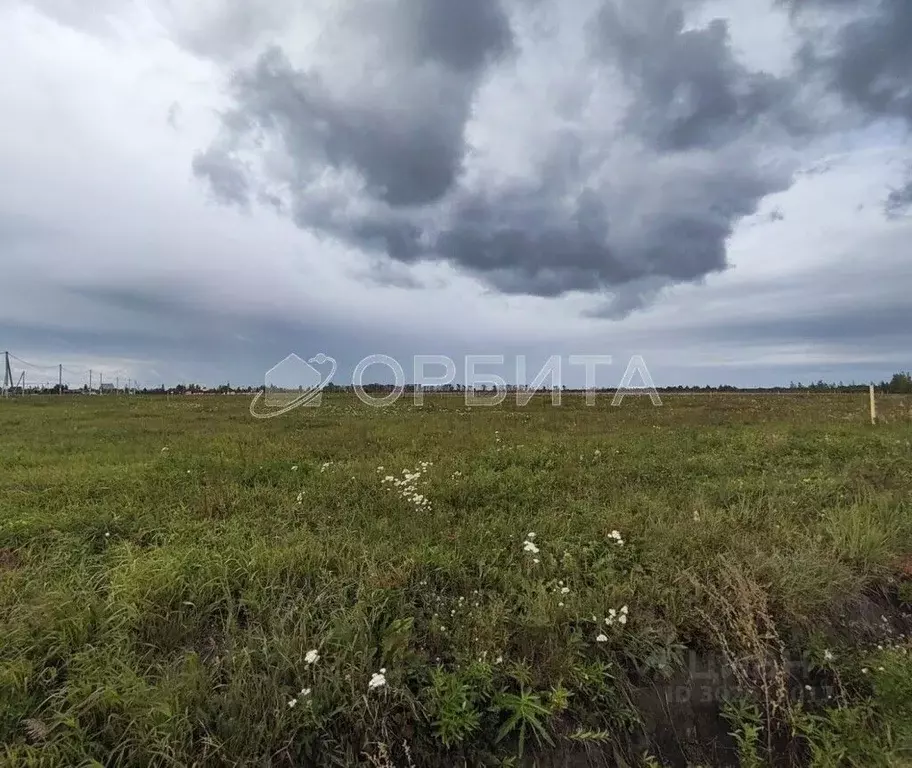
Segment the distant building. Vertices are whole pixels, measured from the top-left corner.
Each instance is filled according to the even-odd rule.
[[[112,392],[115,390],[115,386],[113,383],[103,382],[101,385],[100,390],[103,392]]]

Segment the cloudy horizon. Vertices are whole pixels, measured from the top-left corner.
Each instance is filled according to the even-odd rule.
[[[12,352],[32,381],[55,380],[54,365],[67,365],[69,384],[82,385],[87,369],[153,386],[182,382],[258,384],[271,366],[292,352],[307,358],[321,351],[339,360],[340,380],[366,355],[527,356],[531,370],[553,355],[608,354],[616,360],[603,385],[619,381],[630,355],[643,355],[657,384],[787,385],[791,381],[881,380],[910,367],[912,307],[912,4],[903,0],[586,0],[318,0],[214,0],[188,5],[169,0],[107,0],[87,9],[75,0],[10,0],[0,10],[7,60],[0,90],[9,117],[0,149],[0,349]]]

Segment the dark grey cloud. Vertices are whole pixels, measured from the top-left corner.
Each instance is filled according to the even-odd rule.
[[[195,172],[208,179],[220,200],[245,204],[255,193],[237,159],[246,150],[274,140],[289,158],[281,173],[267,171],[259,180],[271,200],[285,193],[295,222],[405,263],[439,259],[477,276],[500,292],[556,296],[572,291],[596,292],[653,281],[693,281],[726,267],[726,242],[739,218],[754,213],[764,196],[789,187],[790,172],[760,162],[766,124],[781,132],[795,129],[789,83],[742,66],[733,55],[724,21],[699,30],[687,29],[683,8],[696,2],[664,0],[640,4],[607,2],[598,18],[593,70],[618,68],[635,98],[626,123],[630,151],[643,155],[640,167],[621,162],[610,130],[594,145],[577,130],[567,129],[566,141],[540,148],[540,166],[532,179],[482,187],[465,183],[466,129],[477,87],[484,73],[515,49],[510,23],[500,3],[481,0],[458,4],[437,0],[392,3],[375,33],[389,37],[377,49],[391,54],[375,63],[381,88],[368,87],[357,99],[333,92],[331,73],[297,70],[279,47],[264,52],[252,67],[238,71],[232,81],[233,109],[225,115],[220,143],[196,158]],[[327,165],[340,174],[353,171],[360,182],[333,196],[320,181]],[[564,101],[584,110],[592,98],[583,88],[579,98]],[[688,161],[665,160],[690,151],[713,150]],[[613,306],[635,306],[636,288]],[[352,35],[364,34],[363,20],[352,19]]]
[[[548,5],[540,2],[509,6],[495,1],[389,0],[341,17],[351,40],[364,42],[378,56],[369,62],[373,76],[354,89],[337,89],[332,67],[299,70],[281,48],[273,47],[232,77],[232,108],[224,115],[222,136],[195,159],[194,172],[208,180],[219,200],[246,205],[254,198],[290,215],[301,228],[327,234],[397,262],[442,261],[475,276],[499,292],[556,297],[575,290],[606,295],[603,316],[620,316],[658,294],[663,285],[700,280],[727,267],[726,243],[740,220],[757,212],[766,196],[790,188],[797,170],[786,162],[772,165],[770,158],[835,130],[816,112],[808,85],[819,83],[873,118],[911,117],[912,91],[901,76],[912,68],[902,33],[912,22],[912,4],[899,0],[864,0],[847,17],[845,0],[809,0],[791,5],[796,20],[812,9],[833,15],[827,44],[811,39],[802,50],[797,73],[778,76],[752,69],[733,49],[727,20],[716,19],[695,28],[689,15],[703,0],[602,0],[590,26],[590,67],[595,83],[581,83],[557,99],[569,119],[563,138],[539,149],[538,166],[525,178],[486,184],[466,179],[472,150],[465,136],[480,84],[523,47],[516,39],[507,10]],[[584,112],[611,88],[623,90],[618,126],[595,132]],[[904,205],[904,191],[896,191],[890,201],[893,211]],[[253,158],[259,170],[254,174],[242,157]]]
[[[905,0],[787,0],[797,18],[820,12],[830,14],[830,28],[807,42],[801,55],[807,68],[805,75],[815,71],[824,75],[831,86],[848,101],[870,115],[881,117],[897,117],[912,122],[912,85],[909,80],[912,69],[912,4]]]
[[[802,78],[819,78],[865,121],[894,120],[904,125],[907,131],[912,131],[912,6],[908,0],[782,0],[790,7],[795,18],[800,21],[811,19],[826,21],[821,30],[818,25],[813,36],[806,41],[800,53]],[[884,202],[884,209],[888,218],[894,218],[912,205],[912,176],[908,185],[890,192]]]
[[[638,293],[637,285],[646,279],[673,282],[697,280],[709,273],[726,268],[725,244],[737,219],[753,213],[762,196],[783,186],[785,178],[745,162],[735,165],[734,157],[723,157],[697,167],[691,165],[662,172],[643,167],[639,178],[587,188],[575,197],[569,215],[562,210],[559,184],[549,185],[550,176],[539,186],[506,190],[490,197],[470,197],[457,203],[450,228],[441,234],[436,248],[445,258],[480,276],[502,292],[555,296],[572,291],[598,292],[625,286]],[[621,305],[636,306],[628,297]]]
[[[512,31],[500,0],[465,0],[455,3],[450,0],[400,0],[399,7],[411,20],[416,48],[416,52],[421,59],[440,62],[457,71],[474,72],[482,64],[506,53],[511,49],[513,42]]]
[[[195,155],[192,164],[193,173],[198,177],[206,179],[215,199],[224,204],[234,204],[244,208],[249,207],[251,187],[246,170],[238,160],[223,149],[212,147]]]
[[[372,195],[392,206],[413,205],[438,200],[453,184],[463,153],[463,128],[469,109],[468,84],[459,81],[445,84],[433,103],[420,105],[413,101],[406,114],[337,101],[318,74],[296,72],[280,49],[272,48],[261,56],[252,70],[238,73],[232,85],[239,110],[233,117],[233,125],[239,126],[238,134],[256,129],[277,133],[295,163],[297,175],[306,177],[319,170],[319,164],[328,164],[340,170],[353,169],[363,176]],[[416,95],[392,91],[387,98],[407,101]]]
[[[440,199],[454,184],[466,150],[464,132],[477,80],[486,64],[507,54],[513,46],[512,30],[498,0],[469,0],[456,4],[448,0],[398,0],[370,4],[346,15],[352,41],[362,38],[367,46],[383,35],[383,60],[374,62],[381,82],[366,86],[355,98],[337,95],[321,72],[295,70],[282,50],[274,46],[262,54],[252,68],[238,71],[231,84],[237,107],[225,116],[225,130],[233,144],[260,131],[279,138],[294,164],[292,183],[299,185],[319,174],[324,166],[357,172],[365,181],[369,195],[393,207],[427,204]],[[209,176],[220,191],[224,190],[226,159],[221,153],[212,167],[200,162],[197,174]],[[238,192],[237,174],[230,173],[230,193]],[[347,64],[342,54],[338,66]]]
[[[761,127],[800,133],[810,132],[813,126],[794,106],[796,84],[788,79],[753,71],[739,61],[732,49],[728,21],[718,17],[702,28],[688,28],[686,11],[699,3],[676,0],[641,0],[635,3],[609,1],[604,3],[595,26],[594,44],[599,54],[616,62],[636,97],[628,117],[629,128],[665,152],[717,146],[733,140]]]

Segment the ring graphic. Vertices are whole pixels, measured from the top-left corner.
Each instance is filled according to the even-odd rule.
[[[292,353],[266,373],[263,390],[256,393],[250,405],[250,413],[254,418],[269,419],[285,414],[299,407],[315,407],[320,405],[322,392],[331,381],[337,370],[337,361],[321,352],[306,361],[297,355]],[[313,364],[322,366],[329,363],[331,370],[324,376]],[[273,407],[258,412],[255,407],[263,399],[267,406],[271,403]]]

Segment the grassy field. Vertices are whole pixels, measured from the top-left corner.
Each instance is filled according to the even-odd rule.
[[[466,408],[460,397],[430,396],[420,409],[407,402],[376,410],[342,394],[270,421],[254,420],[243,397],[36,397],[0,401],[0,761],[9,766],[446,765],[912,765],[912,659],[908,653],[912,591],[912,399],[880,398],[881,425],[869,425],[866,395],[668,396],[660,409],[631,396],[619,408],[567,396],[559,409],[543,397],[526,407]]]

